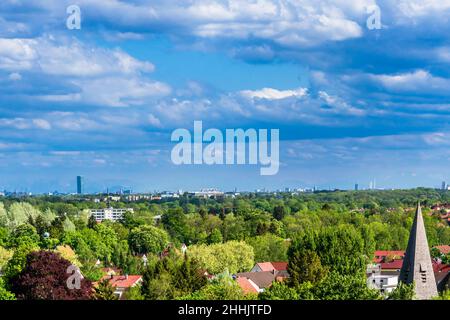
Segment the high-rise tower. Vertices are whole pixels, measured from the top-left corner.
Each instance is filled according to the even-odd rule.
[[[77,194],[83,194],[83,177],[81,176],[77,176]]]

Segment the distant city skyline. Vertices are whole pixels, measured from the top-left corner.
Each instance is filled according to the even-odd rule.
[[[208,185],[193,187],[186,187],[182,188],[178,186],[163,188],[157,186],[152,188],[135,189],[130,186],[126,186],[118,184],[110,185],[97,189],[93,186],[85,183],[85,176],[75,176],[76,183],[72,186],[68,185],[67,189],[63,189],[51,188],[47,190],[34,190],[22,187],[11,189],[0,187],[0,192],[6,191],[13,193],[52,194],[56,192],[62,194],[72,194],[85,195],[105,193],[115,194],[124,193],[134,194],[143,193],[156,193],[171,192],[176,193],[181,190],[184,192],[191,192],[209,189],[216,189],[225,192],[294,192],[300,190],[312,190],[325,191],[342,190],[353,191],[376,190],[407,189],[421,188],[419,187],[447,190],[447,185],[440,184],[428,185],[405,186],[401,187],[395,186],[375,186],[373,181],[369,181],[366,185],[362,183],[357,183],[353,185],[342,186],[324,185],[311,185],[267,186],[241,187],[222,187],[219,185]]]
[[[27,190],[34,193],[77,191],[75,176],[84,176],[85,192],[99,192],[115,186],[127,186],[137,192],[215,187],[225,190],[277,189],[307,187],[353,189],[354,185],[390,188],[440,187],[442,181],[450,181],[450,50],[448,39],[450,5],[427,0],[385,1],[380,2],[381,28],[367,28],[369,0],[356,3],[321,0],[290,1],[288,8],[284,1],[266,0],[263,5],[211,0],[208,9],[198,1],[82,1],[80,28],[66,28],[67,10],[72,0],[38,2],[34,1],[8,1],[0,6],[0,189]],[[171,132],[182,127],[192,130],[195,121],[202,121],[204,129],[278,129],[280,134],[279,173],[265,178],[259,174],[259,166],[249,165],[218,166],[196,165],[175,166],[171,160]]]

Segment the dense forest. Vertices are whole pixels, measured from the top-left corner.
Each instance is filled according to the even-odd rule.
[[[255,299],[259,297],[243,294],[232,278],[234,273],[249,271],[256,262],[269,261],[289,261],[290,279],[288,283],[277,283],[260,295],[259,299],[380,299],[377,293],[366,288],[364,277],[365,266],[372,259],[374,250],[402,250],[406,248],[415,208],[419,200],[422,204],[429,245],[450,244],[450,229],[446,220],[441,219],[440,213],[430,211],[432,205],[450,203],[450,192],[431,189],[368,191],[340,191],[297,194],[282,193],[269,195],[247,194],[231,198],[210,199],[183,197],[169,200],[126,202],[93,202],[94,196],[79,198],[72,196],[39,196],[16,199],[9,197],[0,200],[0,299],[34,299],[43,297],[32,290],[27,272],[35,274],[41,260],[62,261],[51,265],[64,267],[66,262],[79,267],[88,286],[102,278],[101,267],[119,267],[124,273],[144,275],[143,285],[127,292],[127,299]],[[106,207],[133,208],[133,213],[127,212],[121,222],[104,221],[98,224],[89,214],[89,209]],[[85,298],[106,299],[111,288],[104,282],[90,294],[87,288]],[[186,255],[181,252],[182,243],[187,245]],[[205,274],[217,275],[211,281]],[[65,292],[64,297],[71,297],[72,292]],[[143,262],[143,254],[149,261]]]

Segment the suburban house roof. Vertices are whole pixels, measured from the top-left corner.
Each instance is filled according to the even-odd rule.
[[[435,246],[435,248],[437,248],[442,254],[446,254],[445,255],[450,253],[450,245],[438,245],[440,246]]]
[[[250,280],[260,288],[266,288],[270,286],[277,278],[277,272],[265,271],[261,271],[263,272],[252,272],[240,273],[236,274],[237,278],[243,277],[246,278]]]
[[[384,259],[389,256],[397,256],[403,258],[405,255],[405,251],[391,250],[390,251],[386,250],[377,250],[379,251],[375,251],[374,256],[374,260],[372,260],[376,263],[379,263],[384,262]]]
[[[286,262],[261,262],[256,265],[263,271],[274,271],[272,270],[281,271],[286,271],[288,263]]]
[[[390,262],[384,262],[380,263],[382,271],[383,270],[399,270],[402,268],[403,260],[401,259],[397,259]]]
[[[252,293],[258,293],[259,291],[259,289],[256,284],[255,285],[252,281],[245,277],[238,277],[236,280],[239,285],[245,294]]]
[[[133,287],[137,284],[142,280],[142,276],[140,275],[129,275],[127,276],[104,276],[101,280],[108,279],[109,279],[109,282],[113,287],[118,288],[122,288],[124,289]]]

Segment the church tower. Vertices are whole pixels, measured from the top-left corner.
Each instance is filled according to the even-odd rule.
[[[438,295],[436,283],[426,233],[420,204],[419,202],[411,230],[407,248],[401,271],[399,280],[404,283],[408,284],[415,283],[415,291],[416,299],[424,300],[429,299]]]

